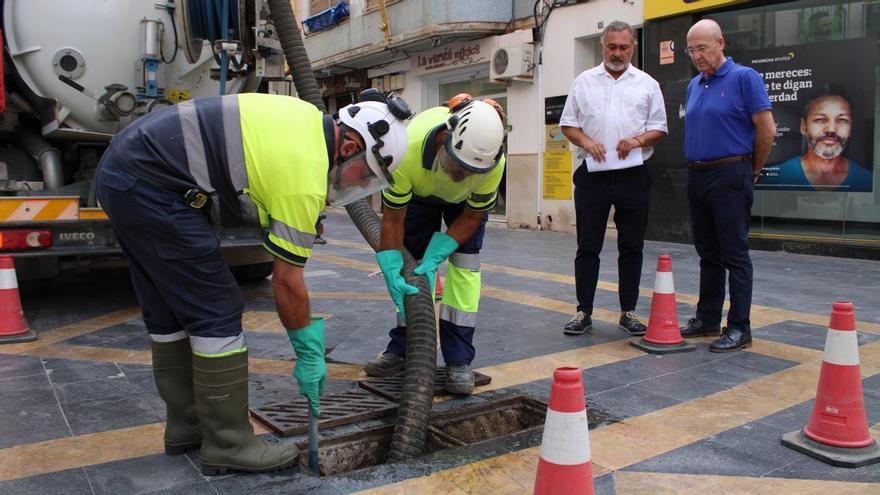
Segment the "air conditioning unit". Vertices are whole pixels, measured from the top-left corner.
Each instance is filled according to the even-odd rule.
[[[523,43],[518,45],[506,47],[499,47],[492,54],[490,66],[490,79],[495,80],[531,80],[533,73],[534,61],[534,46],[529,43]]]

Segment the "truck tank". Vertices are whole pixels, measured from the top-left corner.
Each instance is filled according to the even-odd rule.
[[[0,100],[0,251],[14,255],[20,279],[52,277],[64,268],[86,269],[106,264],[117,265],[122,258],[109,224],[95,198],[93,180],[97,162],[113,135],[141,116],[191,98],[289,87],[284,76],[284,61],[265,0],[179,0],[160,3],[137,0],[2,0],[3,69],[5,74]],[[271,272],[270,258],[260,247],[262,234],[258,229],[236,228],[218,230],[224,254],[235,272],[243,278],[259,278]]]

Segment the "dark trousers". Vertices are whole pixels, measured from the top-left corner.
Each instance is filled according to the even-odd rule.
[[[700,258],[700,289],[696,317],[704,323],[720,324],[725,296],[725,269],[728,273],[730,289],[730,307],[727,319],[728,326],[750,333],[750,311],[753,281],[753,270],[747,243],[754,192],[751,162],[742,161],[707,170],[688,169],[688,189],[689,211],[695,248]]]
[[[153,186],[119,169],[109,160],[103,160],[96,176],[96,186],[99,200],[110,218],[118,241],[129,260],[132,282],[143,313],[145,325],[155,340],[164,341],[183,330],[202,344],[193,347],[196,352],[223,353],[223,343],[236,343],[235,337],[242,333],[241,320],[244,298],[219,249],[219,241],[205,214],[185,205],[182,194]]]
[[[432,205],[413,201],[408,206],[405,218],[404,235],[404,245],[418,261],[423,257],[431,238],[441,227],[441,219],[449,227],[461,213],[465,207],[464,203],[453,205]],[[475,356],[475,350],[473,343],[474,327],[458,325],[441,318],[439,327],[441,351],[446,363],[458,362],[468,364],[472,362]],[[460,246],[455,252],[467,254],[478,254],[482,247],[488,213],[485,213],[480,226],[471,238]],[[391,339],[385,351],[400,356],[406,356],[406,327],[398,325],[388,333]]]
[[[613,219],[617,229],[619,292],[621,311],[635,310],[638,298],[643,256],[642,252],[647,224],[651,178],[647,166],[639,166],[621,170],[589,173],[583,164],[576,171],[573,178],[575,186],[574,195],[578,247],[574,263],[578,310],[592,315],[594,297],[599,276],[600,256],[603,245],[608,217],[612,204],[616,210]]]

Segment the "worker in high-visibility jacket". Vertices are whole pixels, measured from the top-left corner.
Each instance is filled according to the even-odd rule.
[[[258,473],[296,465],[299,451],[293,444],[268,443],[255,438],[248,416],[248,353],[242,329],[243,295],[221,254],[214,226],[250,224],[266,231],[264,247],[274,257],[272,282],[278,315],[298,356],[293,374],[314,415],[320,415],[319,400],[326,377],[323,320],[311,317],[303,270],[316,236],[315,224],[327,201],[340,206],[387,187],[406,150],[405,120],[411,115],[404,101],[375,93],[363,94],[360,102],[341,109],[337,120],[300,99],[280,95],[242,94],[188,101],[140,118],[116,136],[100,161],[96,179],[97,195],[129,260],[132,280],[151,339],[154,376],[158,390],[168,409],[164,438],[166,454],[180,454],[199,446],[203,474],[214,475],[230,469]]]
[[[406,321],[403,303],[404,296],[417,294],[417,288],[407,284],[401,274],[403,262],[400,247],[405,246],[415,258],[422,260],[413,273],[426,275],[432,289],[437,267],[448,258],[449,262],[439,317],[440,345],[447,372],[447,393],[466,395],[473,393],[474,377],[470,367],[475,355],[473,337],[476,325],[481,283],[480,256],[488,213],[495,204],[506,161],[502,148],[506,136],[501,114],[490,103],[469,100],[455,112],[446,107],[434,107],[418,114],[408,126],[408,150],[402,163],[393,173],[393,186],[383,191],[384,211],[381,230],[381,248],[377,258],[391,296],[398,310],[398,323],[389,333],[391,339],[384,352],[366,364],[364,371],[371,376],[391,376],[404,368],[406,344]],[[441,219],[445,220],[447,231],[441,232]]]

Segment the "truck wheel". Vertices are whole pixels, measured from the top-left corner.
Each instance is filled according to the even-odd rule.
[[[273,262],[268,262],[266,263],[259,263],[234,267],[233,272],[237,280],[241,283],[253,282],[260,281],[272,274],[273,268]]]

